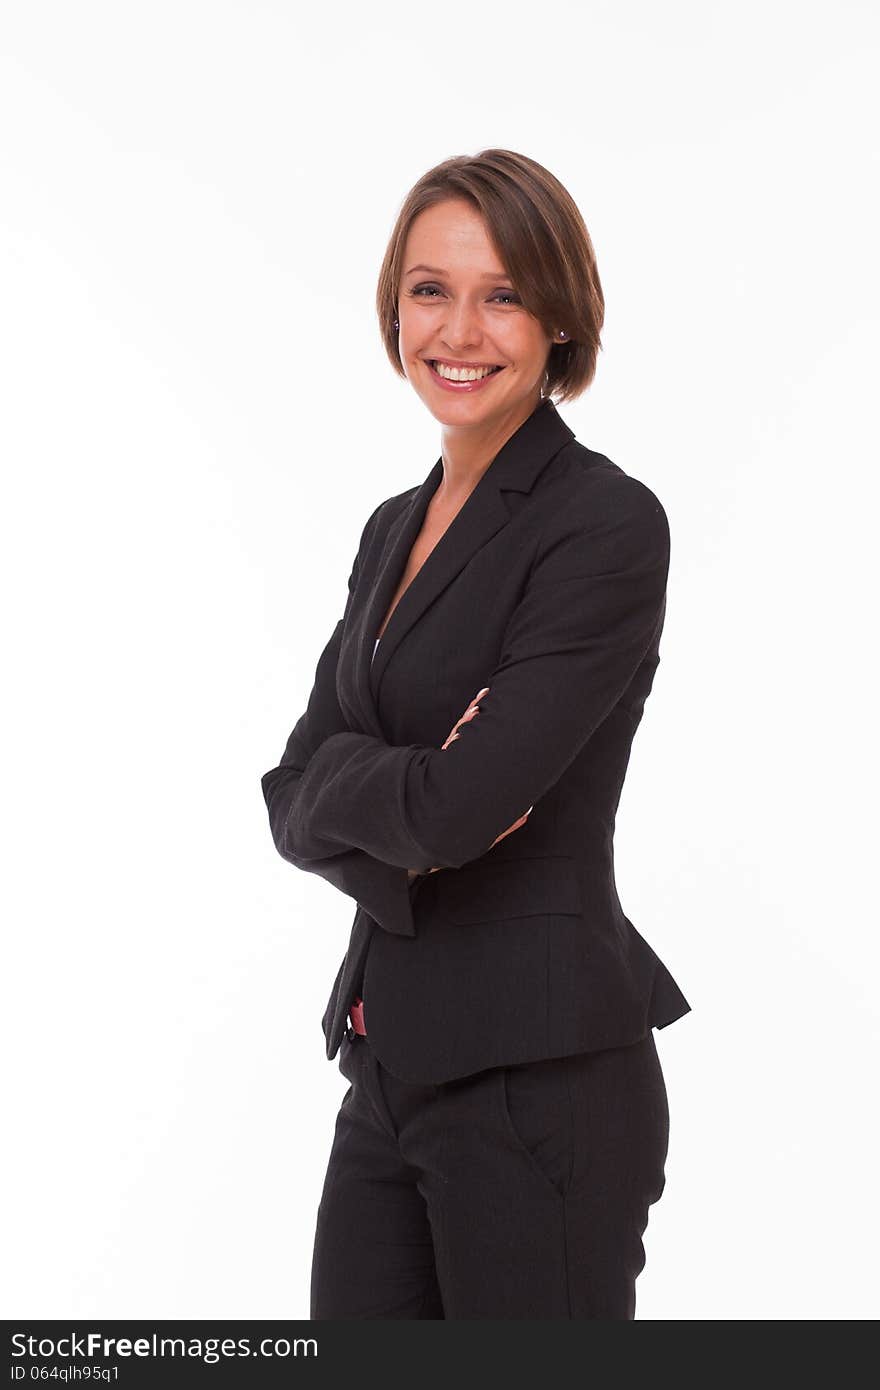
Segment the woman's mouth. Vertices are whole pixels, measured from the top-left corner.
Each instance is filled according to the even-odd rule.
[[[457,367],[434,360],[425,359],[433,380],[443,388],[461,393],[469,393],[480,389],[504,368],[500,366],[492,365],[477,367]]]

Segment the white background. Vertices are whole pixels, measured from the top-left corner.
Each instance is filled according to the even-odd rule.
[[[397,209],[411,184],[438,160],[498,144],[536,157],[568,186],[592,232],[608,306],[603,351],[592,390],[560,412],[579,437],[655,490],[670,516],[673,550],[661,666],[634,749],[617,828],[618,885],[624,909],[675,974],[694,1012],[657,1035],[673,1123],[664,1197],[651,1211],[636,1315],[643,1319],[863,1319],[877,1316],[877,1014],[875,605],[877,408],[877,10],[869,3],[565,3],[545,7],[153,2],[6,5],[0,31],[4,603],[3,762],[5,1110],[4,1317],[305,1318],[315,1213],[344,1080],[325,1058],[320,1020],[355,911],[350,899],[282,861],[272,845],[260,785],[306,703],[317,658],[341,611],[360,528],[380,500],[422,481],[439,454],[439,426],[385,360],[374,315],[375,280]]]

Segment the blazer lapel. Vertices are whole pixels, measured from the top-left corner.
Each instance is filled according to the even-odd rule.
[[[378,630],[402,576],[413,545],[421,529],[431,499],[443,479],[442,457],[436,462],[409,505],[390,528],[381,557],[373,590],[366,605],[358,647],[357,674],[360,702],[377,737],[384,737],[377,709],[378,694],[382,676],[397,647],[419,618],[466,566],[474,554],[509,521],[511,512],[503,493],[513,490],[528,492],[547,463],[575,435],[558,414],[551,400],[546,397],[499,451],[398,602],[390,618],[373,659],[372,654]]]

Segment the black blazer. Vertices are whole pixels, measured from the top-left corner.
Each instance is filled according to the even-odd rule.
[[[350,939],[322,1021],[328,1059],[338,1052],[353,997],[362,995],[369,1043],[388,1070],[407,1081],[441,1083],[491,1067],[628,1044],[684,1015],[690,1007],[669,972],[624,914],[616,891],[613,849],[615,816],[633,741],[658,663],[670,558],[666,512],[650,489],[600,454],[580,445],[548,397],[504,444],[396,606],[371,663],[375,640],[444,469],[440,458],[422,484],[382,502],[366,523],[350,579],[346,608],[318,662],[314,688],[278,765],[261,777],[274,843],[285,860],[322,876],[358,902]],[[445,751],[440,747],[478,690],[489,686],[478,712]],[[528,822],[491,848],[496,837],[533,804]],[[409,868],[426,875],[409,883]]]

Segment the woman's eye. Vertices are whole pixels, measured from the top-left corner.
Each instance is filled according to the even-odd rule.
[[[439,287],[430,285],[419,285],[411,292],[414,297],[432,297],[443,293]],[[514,304],[520,303],[519,297],[512,291],[499,291],[493,298],[493,303],[502,300],[507,300]]]

